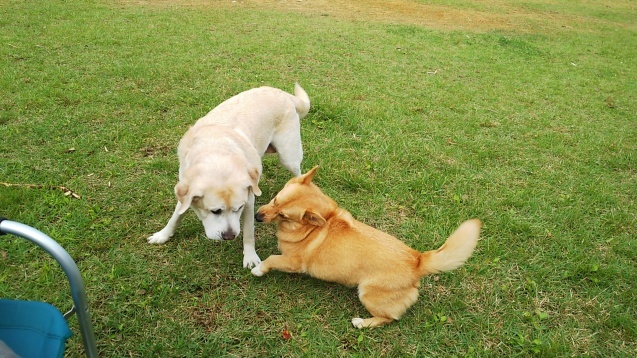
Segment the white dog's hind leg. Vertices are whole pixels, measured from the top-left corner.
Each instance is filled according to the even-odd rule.
[[[174,212],[172,216],[169,220],[165,227],[160,231],[154,234],[148,238],[148,243],[155,244],[163,244],[169,240],[173,235],[176,228],[179,224],[184,214],[179,214],[181,207],[181,202],[178,201]]]
[[[255,248],[254,225],[254,211],[255,197],[251,190],[243,212],[243,255],[244,253],[243,264],[243,268],[251,268],[261,263],[261,260],[257,254]]]
[[[280,163],[295,176],[301,176],[301,171],[300,167],[303,157],[303,152],[300,134],[300,126],[297,121],[293,129],[289,129],[288,136],[275,137],[272,142],[278,153]]]

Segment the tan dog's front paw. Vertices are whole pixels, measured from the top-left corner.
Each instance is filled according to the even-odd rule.
[[[259,264],[252,268],[251,273],[255,276],[260,277],[264,275],[265,274],[261,269],[261,264]]]
[[[351,321],[354,327],[359,329],[363,328],[364,319],[360,318],[353,318],[352,321]]]

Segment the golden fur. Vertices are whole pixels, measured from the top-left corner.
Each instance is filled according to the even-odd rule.
[[[264,222],[278,222],[277,237],[281,255],[272,255],[251,270],[255,276],[261,276],[273,269],[293,273],[305,273],[313,277],[350,286],[357,286],[360,300],[373,317],[366,319],[354,318],[351,323],[358,328],[379,326],[400,318],[417,299],[421,276],[452,270],[462,265],[471,255],[478,241],[481,222],[475,219],[464,222],[439,249],[420,253],[390,235],[375,229],[354,219],[351,214],[322,192],[312,181],[317,166],[307,173],[290,180],[271,202],[258,209],[256,220]]]

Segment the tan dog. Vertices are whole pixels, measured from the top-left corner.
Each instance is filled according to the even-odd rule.
[[[261,276],[273,269],[293,273],[305,273],[313,277],[350,286],[358,286],[360,300],[373,317],[368,319],[354,318],[351,323],[358,328],[379,326],[400,318],[417,299],[421,276],[457,269],[470,257],[477,243],[482,222],[476,219],[463,222],[439,249],[421,253],[412,249],[394,237],[355,220],[349,212],[339,207],[336,202],[324,194],[312,181],[318,166],[307,173],[290,180],[271,202],[259,208],[256,217],[257,222],[278,222],[277,236],[279,249],[283,255],[272,255],[251,270],[253,275]]]

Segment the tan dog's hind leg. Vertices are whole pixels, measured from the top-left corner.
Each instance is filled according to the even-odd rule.
[[[411,306],[417,301],[418,295],[418,289],[414,287],[396,290],[387,290],[380,288],[359,286],[359,298],[363,304],[373,317],[368,319],[356,318],[352,319],[352,324],[357,328],[375,327],[390,323],[394,320],[399,319],[406,311]]]
[[[253,268],[251,271],[252,275],[260,277],[267,273],[272,269],[290,273],[301,273],[301,264],[300,260],[292,259],[286,256],[280,255],[271,255],[265,260]]]

